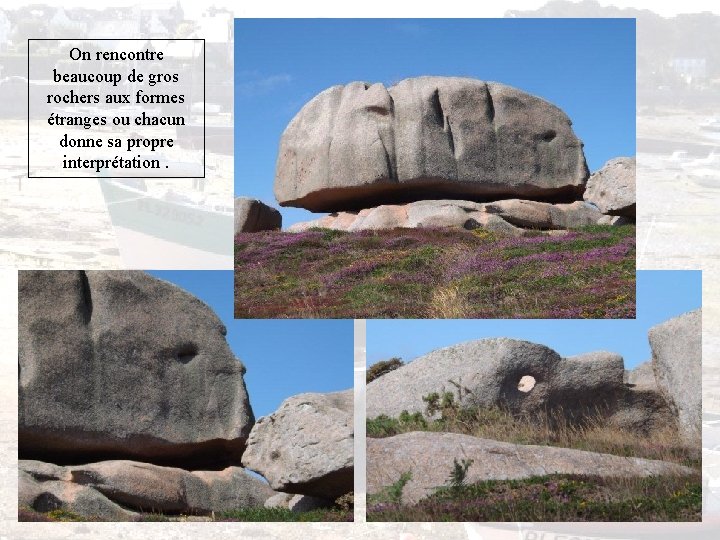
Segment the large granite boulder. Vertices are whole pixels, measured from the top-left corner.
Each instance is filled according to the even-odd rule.
[[[308,102],[288,125],[281,138],[275,178],[275,195],[281,205],[302,207],[312,211],[343,211],[428,199],[458,198],[486,200],[514,197],[544,200],[575,200],[582,194],[588,173],[581,143],[572,130],[570,120],[560,109],[544,100],[503,84],[456,77],[418,77],[404,80],[389,88],[379,83],[355,82],[327,89]]]
[[[337,212],[312,221],[296,223],[288,228],[288,232],[301,232],[315,227],[349,231],[391,229],[398,228],[457,228],[471,230],[481,228],[506,235],[521,236],[546,230],[562,230],[596,224],[605,217],[596,208],[581,201],[554,204],[516,199],[508,199],[489,203],[482,203],[458,200],[427,200],[398,205],[386,205],[350,212]]]
[[[550,413],[550,419],[563,417],[572,424],[582,425],[602,419],[619,427],[645,433],[657,428],[673,428],[675,420],[664,399],[656,389],[632,389],[624,383],[625,372],[622,356],[608,352],[595,352],[564,358],[546,346],[508,338],[496,338],[468,342],[434,351],[410,362],[369,383],[366,390],[367,418],[382,416],[397,417],[404,411],[427,413],[427,402],[422,398],[434,393],[450,392],[460,407],[498,407],[518,416],[529,416]]]
[[[269,206],[258,200],[244,197],[237,197],[234,202],[234,233],[256,232],[270,230],[279,230],[282,226],[282,217],[279,211]]]
[[[140,272],[20,271],[19,276],[19,457],[72,465],[110,459],[128,459],[191,469],[220,469],[239,464],[254,419],[243,379],[245,368],[228,347],[225,326],[207,305],[178,287]]]
[[[676,414],[681,435],[688,444],[698,444],[701,438],[702,392],[702,321],[701,310],[698,309],[667,321],[650,329],[649,340],[652,352],[652,364],[658,387]]]
[[[603,214],[631,217],[636,217],[636,189],[635,185],[636,167],[636,158],[620,157],[608,161],[601,169],[590,176],[583,196],[586,201],[596,205]]]
[[[681,475],[695,474],[693,469],[668,462],[605,454],[559,447],[527,445],[500,442],[454,433],[432,432],[412,432],[391,437],[377,439],[369,438],[367,442],[367,494],[376,494],[397,481],[403,473],[410,472],[411,476],[402,493],[402,503],[412,504],[433,493],[439,487],[446,485],[455,459],[470,459],[472,463],[467,471],[466,482],[471,483],[487,480],[519,479],[552,474],[588,474],[611,477],[644,477],[662,474]]]
[[[585,410],[611,405],[625,388],[623,384],[623,359],[614,353],[601,352],[567,358],[563,358],[555,351],[543,345],[507,338],[494,338],[468,342],[433,351],[400,367],[367,385],[367,417],[373,418],[383,414],[396,418],[404,409],[411,413],[426,411],[426,403],[422,398],[434,392],[452,392],[457,403],[463,406],[501,407],[518,414],[538,412],[554,407],[562,408],[567,414],[580,413]]]
[[[248,474],[240,467],[229,467],[221,471],[191,471],[124,460],[99,462],[85,465],[63,467],[32,460],[19,460],[19,504],[42,512],[57,509],[68,509],[87,517],[101,517],[105,519],[129,519],[137,512],[161,512],[167,514],[185,514],[208,515],[214,511],[226,511],[251,507],[261,507],[274,493],[266,483]]]
[[[333,500],[346,493],[353,491],[353,466],[354,444],[353,413],[353,390],[327,394],[311,393],[297,395],[285,400],[273,414],[259,419],[252,430],[243,459],[244,466],[262,474],[275,490]]]

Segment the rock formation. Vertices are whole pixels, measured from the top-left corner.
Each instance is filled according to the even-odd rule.
[[[555,204],[514,199],[509,199],[488,203],[457,200],[426,200],[400,205],[385,205],[356,212],[337,212],[316,220],[297,223],[288,228],[288,232],[300,232],[316,227],[350,231],[401,228],[433,228],[448,227],[461,228],[470,230],[480,228],[515,236],[523,236],[531,231],[544,230],[552,231],[597,224],[604,216],[595,207],[579,201]]]
[[[179,288],[141,272],[25,271],[19,272],[19,505],[43,512],[58,509],[70,510],[90,519],[129,520],[141,512],[202,515],[248,507],[262,507],[275,493],[266,482],[249,474],[240,466],[245,452],[254,469],[266,473],[273,484],[302,495],[288,500],[285,506],[297,512],[332,504],[336,497],[353,490],[353,420],[352,391],[330,394],[304,394],[288,399],[276,414],[255,424],[244,381],[245,368],[228,347],[224,324],[206,304]]]
[[[570,120],[560,109],[541,99],[506,85],[466,78],[440,77],[421,77],[405,80],[387,89],[383,85],[358,82],[329,88],[307,103],[290,123],[281,138],[276,171],[275,194],[281,205],[302,207],[314,211],[334,211],[367,208],[379,203],[408,202],[424,199],[463,198],[493,200],[513,197],[574,200],[581,192],[588,174],[581,143],[572,131]]]
[[[270,230],[279,230],[282,226],[282,217],[279,211],[269,206],[258,200],[242,197],[237,197],[234,202],[234,233],[255,232]]]
[[[239,464],[254,419],[243,379],[245,368],[228,347],[225,326],[208,306],[179,288],[140,272],[24,271],[19,273],[19,452],[22,457],[62,464],[76,464],[113,459],[125,459],[192,469],[220,469]]]
[[[397,417],[402,411],[426,413],[427,403],[422,398],[434,392],[450,392],[460,407],[499,407],[517,415],[561,412],[568,420],[579,424],[600,417],[620,427],[647,433],[653,429],[672,427],[678,422],[678,415],[672,413],[669,400],[662,395],[658,385],[627,385],[622,356],[608,352],[597,352],[564,358],[546,346],[508,338],[496,338],[473,341],[433,351],[367,384],[367,417],[372,418],[382,415]]]
[[[412,475],[402,492],[402,503],[412,504],[435,492],[436,488],[445,485],[455,459],[471,459],[472,463],[467,472],[466,483],[473,483],[490,479],[520,479],[538,475],[561,474],[586,474],[617,477],[643,477],[660,474],[693,474],[692,469],[673,463],[548,446],[523,445],[493,441],[455,433],[429,432],[412,432],[385,438],[375,439],[369,438],[367,442],[367,492],[374,495],[398,480],[403,473],[409,471]]]
[[[332,500],[353,490],[353,465],[354,445],[353,412],[353,390],[324,394],[311,393],[298,395],[284,401],[272,415],[259,419],[253,428],[243,460],[244,466],[258,472],[268,479],[272,488],[283,492],[301,494]]]
[[[681,435],[689,444],[698,444],[701,438],[702,390],[702,323],[701,310],[695,310],[665,322],[650,329],[649,339],[652,352],[652,365],[658,387],[670,404],[678,419]]]
[[[275,177],[275,195],[281,206],[297,206],[316,212],[331,212],[330,216],[292,226],[291,233],[316,226],[350,231],[402,227],[427,227],[486,228],[518,235],[525,229],[563,229],[608,221],[604,214],[630,216],[626,207],[602,201],[612,212],[597,209],[598,201],[581,202],[589,174],[580,140],[573,132],[569,118],[559,108],[539,98],[503,84],[458,77],[421,77],[404,80],[388,88],[379,83],[354,82],[329,88],[309,101],[287,126],[281,138]],[[634,162],[632,176],[598,171],[596,184],[611,185],[613,194],[623,189],[621,199],[626,202],[628,181],[632,180],[634,210]]]
[[[209,515],[212,511],[224,511],[247,507],[261,507],[274,493],[267,484],[248,474],[240,467],[230,467],[221,471],[190,471],[130,461],[107,461],[75,466],[59,466],[31,460],[19,460],[19,504],[43,512],[61,508],[86,516],[112,520],[128,520],[139,512],[161,512],[167,514]]]
[[[584,200],[597,206],[603,214],[636,218],[636,201],[635,180],[636,162],[635,158],[621,157],[610,160],[598,171],[592,174],[589,179],[583,196]]]

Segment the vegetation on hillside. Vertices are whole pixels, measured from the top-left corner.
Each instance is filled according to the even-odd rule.
[[[451,229],[407,229],[349,232],[321,229],[298,233],[276,232],[242,233],[235,236],[235,318],[631,318],[635,316],[635,226],[590,226],[559,236],[549,236],[539,233],[520,238],[500,236],[482,229],[471,231]]]

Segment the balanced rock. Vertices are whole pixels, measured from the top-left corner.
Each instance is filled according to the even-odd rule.
[[[688,444],[697,444],[701,439],[702,391],[702,323],[701,310],[698,309],[667,321],[650,329],[649,340],[652,352],[652,364],[658,387],[667,400],[677,416],[681,435]]]
[[[396,204],[426,199],[461,198],[477,200],[512,198],[573,201],[581,195],[589,174],[580,141],[573,132],[569,118],[557,107],[539,98],[505,85],[468,78],[444,77],[418,77],[404,80],[389,88],[379,83],[354,82],[329,88],[308,102],[292,120],[282,135],[276,169],[275,194],[281,206],[295,206],[314,211],[356,210],[384,204]]]
[[[274,493],[267,484],[245,472],[241,467],[230,467],[221,471],[191,471],[124,460],[99,462],[85,465],[63,467],[30,460],[19,460],[20,504],[41,511],[58,508],[72,510],[88,517],[114,514],[127,520],[127,513],[157,511],[169,514],[181,513],[207,515],[214,511],[224,511],[250,507],[261,507]],[[93,501],[97,509],[79,507],[78,496],[80,500]]]
[[[244,466],[261,474],[269,481],[272,488],[279,491],[306,495],[333,500],[346,493],[353,491],[353,464],[354,446],[353,413],[353,390],[326,394],[316,393],[301,394],[285,400],[273,414],[260,418],[252,429],[243,461]]]
[[[234,233],[255,232],[270,230],[279,230],[282,226],[282,217],[279,211],[269,206],[258,200],[242,197],[237,197],[234,202]]]
[[[467,471],[466,482],[471,483],[487,480],[521,479],[539,475],[560,474],[589,474],[610,477],[644,477],[662,474],[684,475],[694,473],[692,469],[674,463],[630,457],[619,456],[551,446],[520,445],[478,438],[463,434],[436,432],[412,432],[385,438],[368,438],[367,443],[367,494],[376,494],[397,481],[403,473],[410,471],[411,477],[402,492],[402,502],[406,504],[416,503],[446,484],[455,459],[470,459],[472,463]]]
[[[288,228],[288,232],[300,232],[316,227],[348,231],[371,230],[402,228],[460,228],[469,230],[481,228],[507,235],[521,236],[541,230],[561,230],[595,224],[604,217],[596,208],[581,201],[555,204],[514,199],[509,199],[490,203],[482,203],[458,200],[424,200],[401,205],[384,205],[355,212],[338,212],[312,221],[297,223]]]
[[[636,158],[620,157],[608,161],[601,169],[590,176],[583,196],[586,201],[596,205],[603,214],[631,217],[636,217],[636,190],[635,186],[636,166]]]
[[[228,347],[225,326],[207,305],[179,288],[141,272],[23,271],[19,272],[19,457],[63,464],[75,464],[112,459],[128,459],[191,469],[220,469],[239,464],[254,419],[243,379],[245,368]]]

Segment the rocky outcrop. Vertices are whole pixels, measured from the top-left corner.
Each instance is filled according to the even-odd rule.
[[[590,176],[583,196],[584,200],[593,204],[604,214],[617,216],[636,217],[636,179],[636,158],[620,157],[608,161],[601,169]]]
[[[470,230],[480,228],[508,235],[522,236],[542,230],[562,230],[596,224],[605,217],[596,208],[580,201],[555,204],[514,199],[510,199],[489,203],[482,203],[458,200],[426,200],[400,205],[385,205],[356,212],[337,212],[316,220],[297,223],[288,228],[288,232],[300,232],[316,227],[348,231],[406,228],[437,228],[450,227]]]
[[[279,211],[269,206],[258,200],[242,197],[237,197],[234,202],[234,233],[256,232],[281,229],[282,225],[282,217]]]
[[[627,429],[651,429],[656,426],[668,424],[667,408],[660,396],[648,394],[634,394],[624,383],[624,368],[622,356],[608,352],[598,352],[563,358],[555,351],[543,345],[507,338],[496,338],[468,342],[434,351],[402,366],[367,384],[367,417],[372,418],[382,415],[397,417],[402,411],[426,413],[427,403],[422,398],[434,392],[451,392],[460,407],[499,407],[517,415],[531,415],[553,411],[560,412],[571,421],[580,423],[603,416]]]
[[[667,321],[650,329],[649,340],[652,352],[652,363],[656,381],[660,391],[670,404],[677,417],[681,435],[687,443],[696,444],[701,440],[702,390],[702,323],[701,310],[696,310]]]
[[[243,461],[244,466],[260,473],[269,481],[272,488],[279,491],[306,495],[333,500],[346,493],[353,491],[353,456],[354,452],[353,421],[353,390],[348,391],[325,394],[311,393],[298,395],[285,400],[273,414],[260,418],[252,429]]]
[[[207,305],[179,288],[141,272],[23,271],[19,272],[19,453],[21,457],[67,465],[114,459],[127,459],[190,469],[220,469],[239,464],[254,420],[243,378],[245,368],[228,347],[225,326]]]
[[[249,507],[261,507],[274,493],[266,483],[247,474],[241,467],[230,467],[221,471],[190,471],[130,461],[106,461],[83,465],[63,467],[31,460],[19,460],[19,504],[42,512],[57,509],[70,510],[85,516],[107,519],[130,519],[138,512],[160,512],[166,514],[179,514],[208,515],[214,511],[223,511]]]
[[[437,488],[447,484],[447,480],[455,459],[470,459],[472,463],[467,471],[466,482],[471,483],[494,479],[520,479],[538,475],[561,474],[588,474],[611,477],[643,477],[662,474],[694,474],[692,469],[673,463],[548,446],[519,445],[478,438],[462,434],[435,432],[413,432],[386,438],[376,439],[370,438],[367,442],[367,494],[376,494],[397,481],[403,473],[410,472],[411,476],[402,493],[402,503],[412,504],[433,493]]]
[[[579,198],[589,175],[581,143],[573,132],[569,118],[557,107],[539,98],[502,84],[466,78],[442,77],[421,77],[404,80],[388,89],[384,85],[355,82],[329,88],[308,102],[290,123],[282,135],[276,169],[275,194],[281,206],[295,206],[318,212],[334,212],[369,208],[383,204],[399,204],[421,200],[454,198],[486,201],[511,198],[570,202]]]

